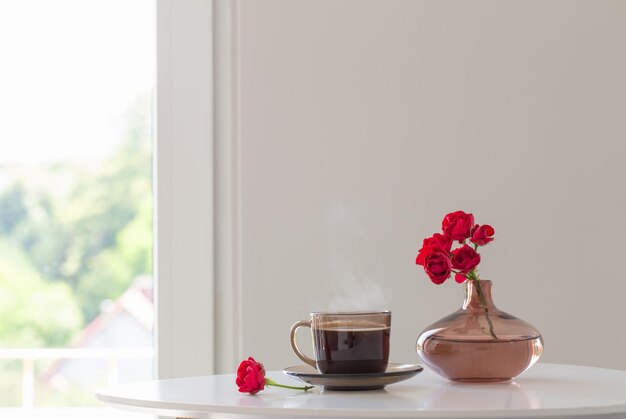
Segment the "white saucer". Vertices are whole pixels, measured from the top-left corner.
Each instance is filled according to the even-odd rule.
[[[382,373],[352,374],[321,374],[314,368],[308,365],[302,365],[285,368],[283,371],[286,375],[296,378],[312,385],[320,386],[326,390],[370,390],[381,389],[388,385],[409,379],[422,371],[423,366],[415,364],[407,364],[389,363],[386,371]]]

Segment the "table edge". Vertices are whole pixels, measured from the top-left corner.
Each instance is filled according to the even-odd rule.
[[[176,402],[172,402],[129,399],[107,393],[107,388],[96,390],[95,395],[97,399],[113,407],[130,411],[169,416],[195,418],[206,418],[214,413],[267,415],[303,417],[355,417],[380,418],[382,413],[383,417],[394,418],[476,418],[493,417],[494,413],[501,417],[513,418],[564,417],[582,417],[594,415],[599,417],[609,415],[626,414],[626,403],[604,406],[569,408],[545,408],[524,410],[520,409],[503,411],[499,410],[478,410],[474,411],[456,410],[439,410],[435,411],[417,410],[403,410],[379,412],[366,409],[343,409],[331,408],[322,410],[310,408],[300,408],[296,409],[276,407],[213,405],[184,404],[183,406]],[[622,370],[571,364],[543,363],[541,365],[565,367],[569,366],[626,372]],[[156,380],[148,382],[178,380],[182,378],[171,378],[173,379]],[[217,374],[223,376],[234,376],[234,374]],[[267,371],[271,373],[281,373],[281,371]],[[259,397],[254,394],[247,397]]]
[[[519,409],[502,411],[498,410],[477,410],[473,411],[457,410],[439,410],[435,411],[417,410],[405,410],[378,412],[366,409],[326,409],[322,410],[314,409],[289,409],[273,407],[256,407],[215,405],[211,406],[203,405],[185,404],[184,408],[172,402],[142,402],[130,401],[126,399],[118,399],[113,396],[97,393],[96,397],[101,401],[112,407],[130,411],[174,417],[197,418],[204,418],[216,413],[249,415],[247,414],[301,417],[336,417],[399,418],[475,418],[494,417],[494,413],[497,417],[518,418],[583,417],[592,415],[599,417],[605,415],[626,414],[626,404],[571,409],[563,408],[554,408],[523,410]]]

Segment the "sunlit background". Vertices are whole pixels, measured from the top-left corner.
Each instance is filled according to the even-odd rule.
[[[152,114],[155,73],[155,6],[153,0],[37,0],[0,0],[0,412],[6,408],[34,411],[38,408],[99,407],[92,393],[98,386],[124,381],[152,378]]]

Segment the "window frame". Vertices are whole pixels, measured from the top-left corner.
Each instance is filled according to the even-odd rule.
[[[157,0],[157,60],[154,163],[155,209],[154,227],[156,326],[155,339],[157,351],[155,373],[157,379],[232,372],[241,356],[240,337],[239,201],[237,93],[238,89],[237,58],[237,26],[238,2],[230,0]]]

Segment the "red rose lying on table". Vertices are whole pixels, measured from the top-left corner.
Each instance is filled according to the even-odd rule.
[[[257,362],[253,357],[249,357],[248,359],[241,362],[238,368],[237,373],[236,383],[239,389],[239,392],[248,393],[253,395],[264,389],[265,386],[273,386],[306,391],[312,388],[313,386],[300,387],[283,385],[277,383],[270,379],[265,377],[265,371],[262,363]]]

